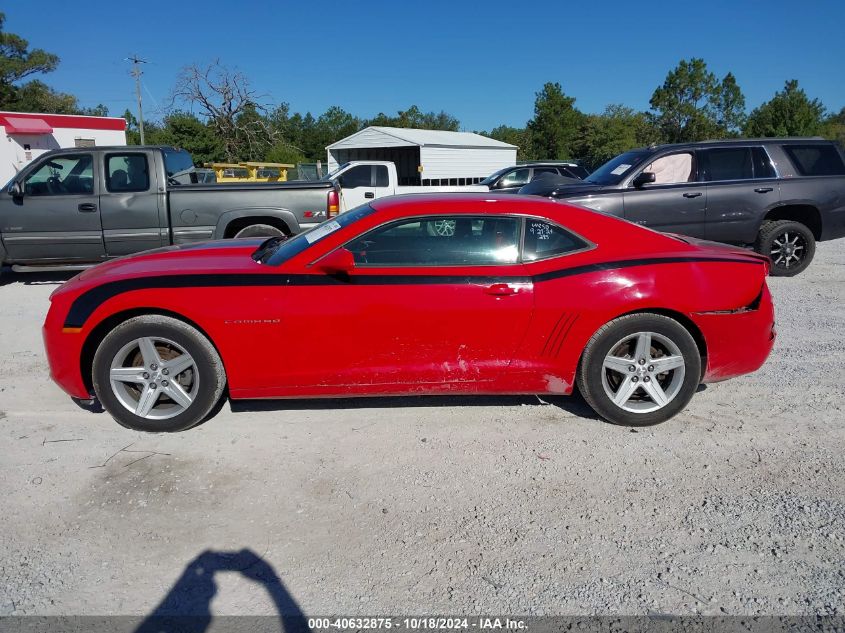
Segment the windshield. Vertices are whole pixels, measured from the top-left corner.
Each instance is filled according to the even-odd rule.
[[[332,233],[353,223],[373,213],[375,209],[368,204],[365,204],[319,224],[287,240],[279,242],[269,249],[260,248],[253,254],[253,258],[260,263],[275,266],[282,264]]]
[[[506,167],[495,172],[478,183],[484,185],[490,185],[494,183],[497,179],[510,170],[514,167]]]
[[[334,179],[340,172],[344,170],[348,167],[349,163],[348,162],[341,165],[334,170],[329,173],[321,178],[320,181],[330,181]]]
[[[617,184],[635,167],[644,159],[653,153],[651,150],[641,149],[643,150],[635,150],[624,153],[612,159],[591,173],[584,181],[600,185],[613,185]]]

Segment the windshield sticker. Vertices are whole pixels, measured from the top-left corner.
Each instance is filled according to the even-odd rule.
[[[318,240],[342,228],[340,224],[337,221],[333,220],[325,223],[304,235],[309,244],[312,244]]]
[[[612,176],[613,175],[620,175],[622,174],[632,166],[629,164],[621,164],[611,171]]]

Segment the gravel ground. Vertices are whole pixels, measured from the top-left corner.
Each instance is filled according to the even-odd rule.
[[[845,241],[820,244],[815,264],[797,279],[771,279],[780,335],[769,362],[757,374],[711,386],[697,394],[688,410],[664,425],[634,431],[594,419],[580,399],[470,398],[227,404],[213,421],[182,435],[145,435],[120,428],[108,416],[78,409],[49,379],[39,333],[50,293],[63,278],[8,274],[0,278],[0,499],[0,614],[132,614],[192,612],[208,606],[216,614],[275,613],[277,608],[320,614],[510,613],[515,614],[845,614],[845,396],[842,379],[845,351]]]

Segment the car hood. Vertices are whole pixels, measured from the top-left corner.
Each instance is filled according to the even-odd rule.
[[[81,273],[65,284],[63,288],[83,284],[87,286],[130,277],[157,275],[203,273],[213,274],[257,272],[261,265],[252,260],[251,255],[263,241],[263,238],[202,242],[159,248],[117,258],[95,266]]]
[[[533,195],[556,198],[565,198],[576,197],[584,195],[590,195],[603,192],[616,190],[615,187],[602,186],[584,181],[577,181],[570,183],[550,182],[537,179],[522,187],[519,192],[520,194]]]

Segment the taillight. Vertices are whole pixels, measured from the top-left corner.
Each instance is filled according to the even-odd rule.
[[[327,197],[327,218],[332,218],[338,215],[339,211],[339,196],[337,190],[333,190],[329,191]]]

